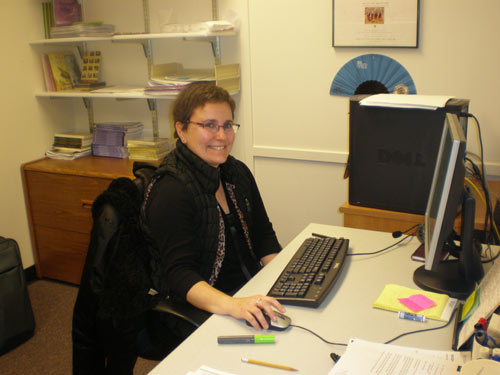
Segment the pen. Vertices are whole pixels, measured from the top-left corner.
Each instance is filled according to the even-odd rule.
[[[400,312],[399,311],[398,316],[400,319],[411,320],[415,321],[424,322],[426,321],[426,317],[423,315],[414,314],[405,312]]]
[[[275,335],[241,335],[239,336],[219,336],[216,341],[220,344],[260,344],[275,343]]]
[[[244,358],[241,358],[242,362],[265,366],[274,368],[286,370],[291,371],[298,371],[297,369],[287,366],[270,363],[261,361]]]

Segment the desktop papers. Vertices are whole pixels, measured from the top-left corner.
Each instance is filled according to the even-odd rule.
[[[236,375],[234,374],[214,369],[204,365],[203,364],[200,368],[194,371],[190,371],[185,375]]]
[[[392,107],[401,108],[434,110],[445,106],[449,99],[453,98],[452,96],[430,95],[412,95],[390,94],[375,94],[377,95],[372,95],[365,98],[360,101],[360,105],[365,106]]]
[[[369,375],[389,374],[410,375],[417,375],[421,374],[430,375],[454,375],[458,373],[457,368],[470,359],[470,352],[438,351],[420,349],[408,347],[374,343],[358,339],[351,339],[345,352],[331,370],[328,375],[356,375],[360,374]]]
[[[497,260],[481,281],[479,285],[477,293],[479,293],[479,304],[466,321],[460,331],[458,338],[457,347],[459,348],[474,334],[474,326],[481,317],[489,318],[494,311],[500,304],[500,263]]]
[[[451,298],[447,295],[408,288],[394,284],[387,284],[379,296],[373,304],[373,307],[379,308],[396,312],[402,311],[410,313],[414,312],[398,300],[402,298],[408,298],[413,295],[417,294],[421,294],[435,302],[434,306],[425,310],[420,311],[417,313],[424,315],[429,319],[439,320],[447,322],[449,321],[458,302],[457,299]]]

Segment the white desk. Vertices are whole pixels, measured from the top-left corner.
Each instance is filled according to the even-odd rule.
[[[319,308],[310,308],[287,306],[287,313],[295,324],[308,328],[330,341],[345,343],[352,337],[382,343],[404,332],[443,325],[443,322],[433,321],[422,323],[397,319],[397,313],[372,308],[372,304],[387,283],[392,283],[417,288],[412,279],[414,269],[423,264],[411,261],[410,254],[420,245],[415,237],[410,242],[377,255],[353,257],[347,257],[342,273],[328,296]],[[291,366],[299,370],[299,374],[328,374],[333,365],[329,353],[334,352],[341,354],[345,347],[329,345],[304,330],[292,327],[285,331],[262,331],[276,336],[276,344],[217,345],[217,336],[230,335],[257,334],[242,321],[226,316],[214,315],[198,329],[152,371],[150,375],[183,375],[204,365],[239,375],[254,374],[264,375],[268,374],[287,373],[286,371],[242,363],[242,357]],[[238,292],[236,296],[266,294],[300,244],[313,233],[317,233],[350,239],[349,253],[377,251],[397,241],[388,233],[315,224],[310,224],[267,266],[262,270]],[[444,329],[411,335],[398,340],[393,344],[440,350],[451,350],[453,329],[453,323]]]

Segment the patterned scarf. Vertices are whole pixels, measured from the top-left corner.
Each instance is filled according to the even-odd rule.
[[[214,285],[219,275],[225,255],[225,225],[221,209],[218,205],[217,207],[219,215],[219,223],[218,246],[214,263],[211,276],[208,283],[212,286]],[[234,193],[235,185],[225,182],[228,194],[235,208],[238,217],[242,227],[245,239],[251,254],[256,259],[253,249],[249,235],[248,227],[246,223],[242,212],[239,207],[237,203],[236,198]]]

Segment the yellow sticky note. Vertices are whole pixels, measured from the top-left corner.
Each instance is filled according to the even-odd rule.
[[[447,321],[441,317],[445,309],[449,300],[449,296],[442,294],[424,291],[405,287],[394,284],[387,284],[384,288],[380,295],[373,304],[373,307],[397,312],[401,311],[413,313],[413,311],[400,302],[398,298],[408,298],[415,294],[422,294],[436,303],[433,307],[419,312],[419,314],[424,315],[429,319],[442,320]]]
[[[466,300],[462,308],[460,319],[460,321],[462,321],[468,318],[479,304],[479,297],[478,288],[476,287],[474,291],[471,294]]]

